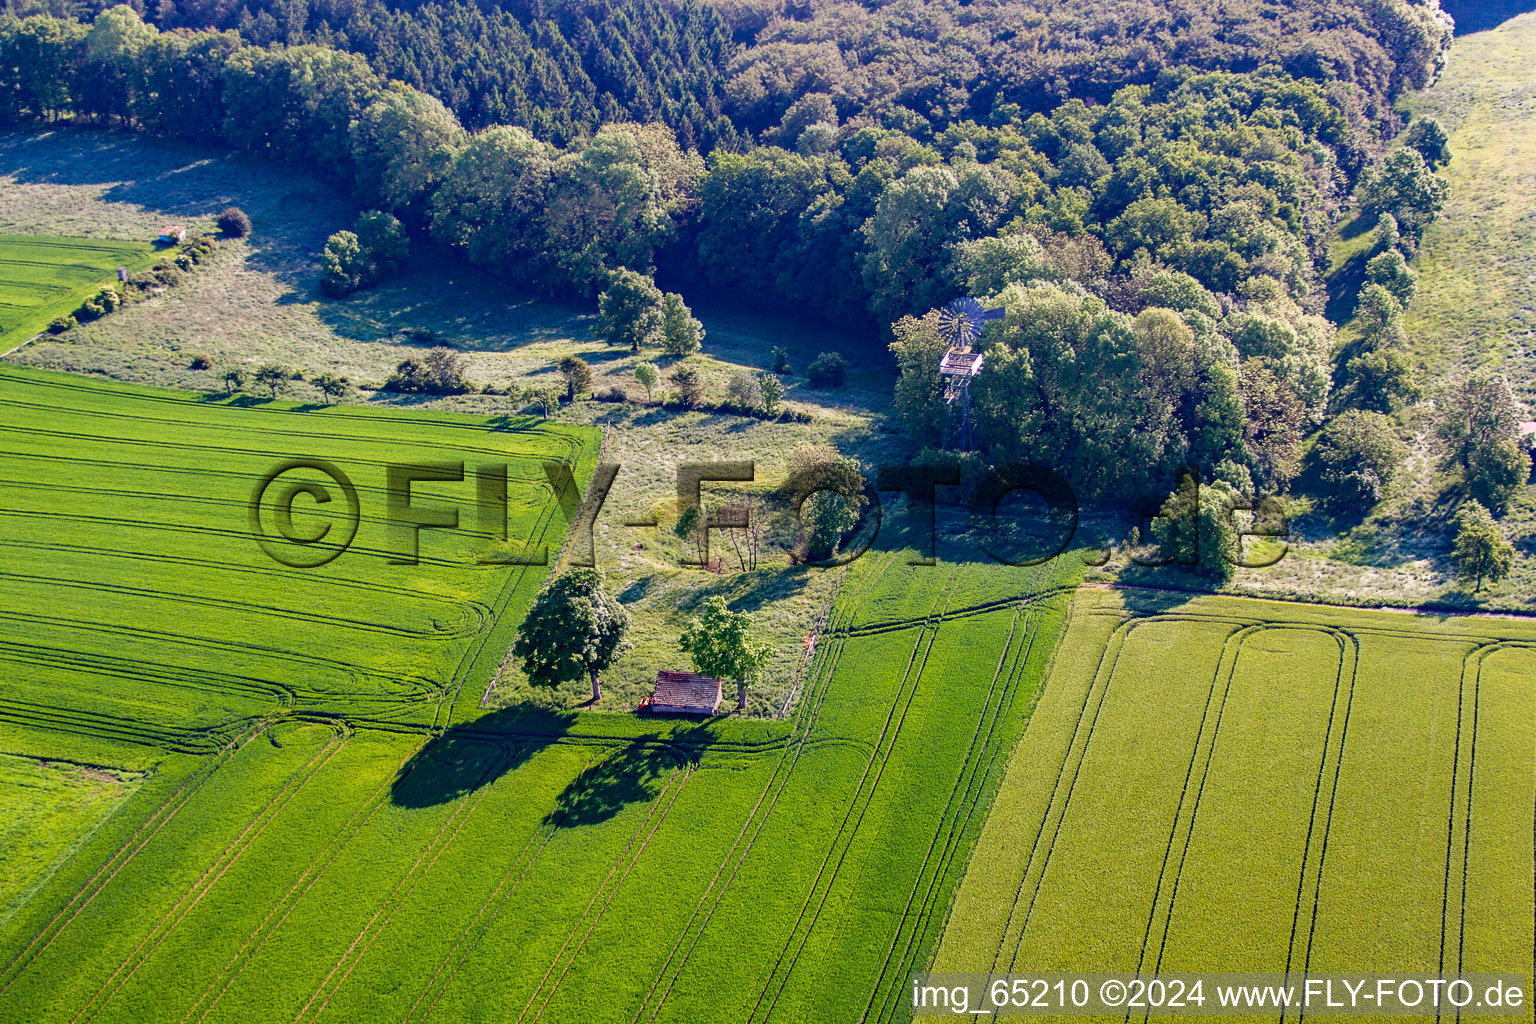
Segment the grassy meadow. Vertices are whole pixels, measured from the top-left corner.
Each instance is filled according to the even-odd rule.
[[[1509,620],[1345,611],[1249,600],[1081,590],[1038,708],[1016,751],[948,921],[933,969],[1000,973],[1045,971],[1166,972],[1526,971],[1532,961],[1536,741],[1528,727],[1536,708],[1536,625]]]
[[[1053,649],[1073,580],[1061,566],[912,565],[899,528],[848,570],[789,720],[730,717],[699,723],[482,704],[481,698],[541,572],[482,565],[481,555],[557,541],[566,525],[536,462],[567,461],[584,482],[596,457],[597,432],[539,421],[213,399],[9,367],[0,373],[0,429],[8,433],[5,595],[7,686],[0,704],[0,799],[30,815],[24,897],[0,926],[0,1018],[51,1021],[471,1020],[628,1021],[897,1019],[908,974],[923,964]],[[355,481],[362,521],[351,547],[320,568],[290,568],[262,554],[248,532],[249,494],[270,466],[288,459],[325,459]],[[381,524],[383,461],[510,461],[508,545],[475,528],[422,533],[419,565],[389,564],[400,543]],[[294,513],[291,534],[345,527],[336,498]],[[420,484],[419,503],[464,506],[467,484]]]
[[[104,285],[117,280],[116,267],[124,266],[133,271],[149,264],[154,249],[149,241],[113,241],[0,234],[0,353],[8,352],[44,330],[56,318],[67,316]]]
[[[1410,95],[1407,106],[1415,117],[1436,117],[1451,133],[1452,159],[1443,172],[1453,187],[1443,215],[1428,229],[1415,266],[1420,275],[1419,290],[1404,322],[1416,354],[1433,373],[1452,365],[1496,364],[1513,379],[1524,401],[1536,401],[1536,79],[1530,73],[1529,55],[1536,42],[1535,12],[1516,16],[1489,30],[1459,37],[1451,51],[1444,74],[1430,90]]]

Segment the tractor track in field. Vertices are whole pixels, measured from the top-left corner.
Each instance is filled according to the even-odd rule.
[[[194,755],[207,755],[217,752],[224,743],[223,733],[232,724],[229,720],[210,727],[178,730],[152,728],[133,719],[52,705],[12,700],[0,700],[0,722],[10,722],[31,728],[110,740],[144,746],[162,747],[169,751]],[[231,720],[236,723],[251,720],[248,716]]]
[[[1536,652],[1536,643],[1500,640],[1480,643],[1464,657],[1458,696],[1458,724],[1456,756],[1459,760],[1462,743],[1463,704],[1470,670],[1471,682],[1471,720],[1467,744],[1468,750],[1466,776],[1463,786],[1457,761],[1453,759],[1453,782],[1450,803],[1440,947],[1439,970],[1446,971],[1451,918],[1455,918],[1455,974],[1465,970],[1465,958],[1468,880],[1470,875],[1479,721],[1482,707],[1481,694],[1483,666],[1490,657],[1505,650],[1520,650]],[[1457,792],[1464,790],[1460,857],[1456,857],[1454,849],[1457,829]]]
[[[214,671],[202,672],[177,666],[134,658],[124,658],[101,653],[10,641],[0,641],[0,662],[83,672],[135,681],[149,682],[236,697],[264,698],[284,706],[292,705],[296,695],[289,687],[258,678]]]
[[[1304,911],[1307,875],[1312,857],[1311,852],[1315,834],[1318,830],[1318,818],[1331,753],[1334,770],[1319,838],[1316,868],[1312,868],[1312,903],[1314,915],[1321,896],[1322,871],[1347,741],[1349,725],[1359,673],[1361,648],[1358,638],[1344,631],[1328,629],[1341,644],[1340,666],[1335,682],[1334,693],[1324,734],[1324,741],[1302,855],[1295,907],[1288,945],[1285,971],[1289,974],[1295,958],[1296,944],[1301,917]],[[1347,654],[1349,662],[1349,675],[1337,743],[1333,740],[1335,720],[1339,718],[1339,692],[1344,686],[1344,662]],[[1309,927],[1307,957],[1310,962],[1311,932]],[[1282,1009],[1281,1020],[1286,1017]]]
[[[187,534],[199,537],[224,539],[247,545],[255,544],[249,528],[243,525],[236,528],[175,523],[152,523],[141,520],[34,509],[0,507],[0,517],[43,520],[176,534]],[[417,558],[421,566],[432,566],[471,571],[490,571],[507,567],[494,563],[472,563],[422,554]],[[395,556],[396,552],[390,549],[370,547],[354,543],[347,548],[348,556],[369,557],[385,560]]]
[[[508,461],[527,461],[542,458],[544,452],[492,447],[410,437],[408,433],[371,437],[364,435],[262,425],[245,424],[240,432],[253,437],[292,438],[308,442],[341,442],[350,444],[405,445],[421,450],[493,457]],[[116,411],[63,406],[12,398],[0,398],[0,409],[9,408],[35,413],[139,424],[148,430],[163,430],[168,427],[219,430],[218,424]],[[99,435],[48,429],[31,430],[0,424],[0,431],[20,431],[37,436],[50,436],[82,441],[99,441],[164,449],[271,458],[271,451],[244,449],[230,446],[160,441],[148,438],[125,437],[120,434]],[[567,456],[576,449],[565,432],[520,428],[511,434],[525,441],[531,434],[558,447],[567,447]],[[369,418],[344,412],[332,417],[335,424],[365,421]],[[391,461],[357,457],[347,461],[368,465],[389,466]],[[281,415],[313,416],[313,412],[290,410],[270,410]],[[471,428],[481,438],[498,432],[480,426]],[[376,420],[400,426],[401,418],[379,416]],[[213,410],[219,406],[200,406]],[[178,402],[184,410],[188,403]]]
[[[228,742],[206,765],[200,767],[162,804],[76,892],[39,933],[0,972],[0,996],[5,993],[28,965],[47,949],[90,904],[98,893],[116,877],[202,787],[217,769],[269,724],[265,719],[254,721],[246,731]]]
[[[336,417],[338,423],[383,423],[391,426],[430,427],[448,430],[466,430],[478,435],[515,433],[536,435],[567,447],[575,454],[580,448],[567,431],[553,429],[543,421],[527,416],[513,428],[487,428],[484,423],[464,422],[445,415],[425,416],[392,411],[388,414],[350,411],[356,407],[345,407],[349,411]],[[0,380],[8,379],[31,386],[61,391],[110,397],[119,393],[119,385],[98,384],[74,375],[47,373],[0,366]],[[135,396],[138,401],[175,406],[184,410],[223,409],[228,407],[208,404],[207,398],[189,399],[177,391],[141,389]],[[296,410],[257,405],[246,405],[238,407],[243,414],[268,415],[307,415]],[[99,413],[72,405],[44,406],[48,409],[62,413],[94,415]]]
[[[1020,877],[989,972],[995,974],[1010,933],[1032,871],[1036,855],[1044,838],[1061,785],[1072,762],[1072,751],[1077,748],[1077,741],[1090,705],[1094,708],[1093,716],[1095,721],[1115,663],[1125,640],[1117,627],[1100,651],[1094,677],[1086,688],[1054,783],[1038,828],[1025,859]],[[1038,882],[1026,907],[1024,919],[1019,928],[1013,956],[1010,960],[1010,971],[1017,958],[1018,950],[1022,944],[1039,886]],[[1084,753],[1092,728],[1091,721],[1083,737]],[[1099,702],[1093,703],[1094,690],[1099,690]],[[1106,659],[1110,659],[1109,673],[1105,672]],[[1054,833],[1050,843],[1054,847],[1055,837]],[[1098,685],[1102,676],[1103,686]]]
[[[1169,832],[1140,947],[1136,969],[1139,973],[1145,961],[1152,934],[1159,916],[1164,920],[1157,961],[1159,966],[1172,917],[1172,904],[1194,829],[1196,815],[1218,736],[1222,717],[1243,642],[1248,632],[1262,627],[1240,627],[1230,632],[1224,638],[1192,741],[1185,775],[1169,828]],[[1176,858],[1174,853],[1185,818],[1184,813],[1203,746],[1206,756],[1190,807],[1188,823],[1184,829],[1184,843]],[[1169,906],[1165,915],[1159,906],[1164,887],[1171,885]],[[1170,864],[1177,859],[1171,884],[1168,875]],[[1207,733],[1214,702],[1216,719]],[[1128,1010],[1124,1019],[1128,1021],[1133,1014]]]
[[[291,609],[232,599],[189,594],[97,580],[36,576],[0,570],[0,580],[16,580],[35,585],[118,595],[132,598],[167,601],[200,607],[330,626],[422,641],[445,642],[472,636],[478,629],[463,624],[450,628],[427,630],[384,624],[364,619]]]
[[[269,645],[240,641],[229,641],[133,626],[86,623],[67,617],[15,612],[0,612],[0,621],[12,621],[30,627],[54,627],[68,632],[100,633],[112,640],[135,639],[218,652],[222,655],[237,654],[268,658],[283,663],[297,663],[313,669],[339,673],[351,682],[351,688],[328,690],[297,687],[251,676],[230,676],[248,682],[281,699],[312,700],[344,698],[350,701],[399,703],[431,698],[440,692],[440,684],[426,677],[403,672],[392,672],[387,677],[355,662],[301,653]],[[67,649],[84,657],[97,657],[95,653]],[[393,694],[384,690],[386,684],[402,688]]]
[[[1029,636],[1030,609],[1016,603],[1009,632],[968,748],[925,856],[881,964],[881,969],[859,1020],[867,1021],[885,985],[897,947],[912,915],[914,902],[926,876],[929,882],[920,903],[918,918],[900,955],[897,976],[901,975],[910,959],[924,920],[945,873],[959,833],[969,820],[969,809],[957,807],[957,796],[964,784],[966,793],[958,798],[962,806],[973,794],[980,767],[977,763],[979,739],[984,752],[994,732],[1015,678],[1008,664],[1012,658],[1017,669],[1019,653],[1015,646],[1021,625]],[[941,837],[945,840],[939,863],[932,875],[927,872]],[[886,1000],[882,999],[878,1019],[885,1019]],[[1003,694],[998,694],[998,681],[1003,680]],[[949,821],[948,835],[944,835],[946,817]],[[999,697],[994,707],[993,696]]]
[[[92,1020],[122,989],[145,963],[227,873],[306,785],[350,742],[350,733],[333,726],[331,738],[302,766],[290,774],[283,784],[214,861],[165,913],[84,1005],[71,1019],[71,1024],[83,1024]]]
[[[490,787],[486,784],[512,762],[513,752],[509,745],[501,744],[498,757],[489,761],[477,781],[474,796],[461,801],[389,894],[294,1019],[295,1024],[301,1024],[305,1019],[318,1020],[381,934],[387,929],[395,914],[452,843],[489,793]],[[337,971],[342,971],[341,977],[336,978]]]
[[[452,682],[439,706],[432,725],[446,729],[451,724],[453,709],[469,674],[479,662],[495,633],[494,627],[480,630],[477,642],[471,641],[461,656],[452,677]],[[499,591],[490,606],[494,614],[493,622],[499,622],[514,599],[532,565],[518,565],[515,573],[508,572]],[[547,546],[546,538],[553,523],[558,502],[546,501],[542,506],[530,535],[528,551],[541,542]],[[493,685],[503,660],[497,659],[487,686]],[[574,472],[574,460],[571,465]]]
[[[312,858],[305,870],[246,940],[228,963],[210,983],[204,993],[182,1018],[182,1024],[186,1024],[196,1013],[199,1022],[206,1019],[260,951],[265,947],[267,941],[286,921],[293,910],[341,853],[372,819],[386,801],[394,780],[393,776],[387,778],[349,819],[325,847]],[[401,761],[396,770],[396,775],[422,748],[416,745]]]
[[[1324,732],[1312,808],[1308,818],[1308,829],[1298,873],[1297,900],[1287,941],[1287,969],[1296,943],[1296,929],[1302,907],[1313,831],[1316,823],[1319,797],[1332,743],[1332,728],[1347,661],[1350,671],[1348,702],[1352,701],[1356,671],[1358,667],[1358,642],[1342,630],[1311,624],[1286,624],[1267,623],[1237,631],[1228,638],[1228,644],[1235,643],[1210,740],[1207,744],[1201,775],[1184,832],[1184,840],[1174,875],[1153,972],[1161,971],[1168,937],[1175,912],[1183,869],[1196,829],[1200,804],[1221,730],[1222,718],[1243,647],[1250,637],[1266,631],[1285,629],[1320,633],[1333,639],[1340,649],[1328,719]],[[1331,791],[1318,853],[1318,870],[1313,874],[1314,884],[1321,885],[1321,866],[1326,855],[1327,841],[1333,806],[1333,795]],[[1339,757],[1335,759],[1335,771],[1340,770],[1350,714],[1346,708],[1338,740]],[[1149,917],[1149,933],[1157,910],[1154,902],[1153,917]],[[1169,842],[1177,831],[1177,815],[1173,832]],[[1144,941],[1142,957],[1147,953]],[[1196,752],[1198,757],[1199,741],[1197,737]],[[1307,948],[1310,956],[1310,934]],[[1144,1021],[1151,1014],[1142,1014]],[[1314,893],[1314,907],[1318,901]]]
[[[401,1024],[409,1024],[412,1020],[428,1018],[490,929],[495,923],[549,843],[568,817],[568,808],[562,808],[544,822],[528,839],[516,858],[512,861],[496,886],[481,904],[404,1018]],[[594,765],[589,758],[575,778],[579,781]],[[423,1002],[427,1000],[425,1008],[417,1018]]]
[[[9,489],[30,489],[43,492],[51,498],[67,495],[120,499],[137,503],[149,501],[169,502],[177,511],[196,506],[205,506],[222,512],[221,522],[248,523],[251,510],[251,497],[232,498],[201,494],[186,494],[163,490],[142,491],[119,488],[73,486],[42,482],[10,481]],[[297,575],[274,566],[251,566],[180,557],[182,564],[227,567],[232,571],[280,575]],[[317,507],[304,509],[305,515],[340,523],[353,521],[347,513]],[[359,527],[363,525],[387,529],[393,520],[387,515],[360,512],[355,521]],[[536,484],[529,484],[527,489],[544,495],[537,507],[541,509],[558,498],[546,480]],[[376,488],[376,500],[364,503],[362,499],[369,488],[356,488],[360,495],[359,508],[386,506],[389,494],[382,488]],[[467,528],[462,531],[467,536],[484,538],[489,544],[492,537]],[[171,525],[162,521],[139,520],[146,525],[155,527]],[[390,593],[387,585],[373,584],[374,588]],[[29,542],[17,543],[37,547],[48,546]],[[407,588],[392,588],[410,594]],[[251,531],[247,526],[246,535],[251,538]],[[163,560],[172,561],[175,556]]]
[[[514,1024],[520,1024],[538,999],[573,939],[581,932],[580,938],[532,1019],[535,1023],[541,1019],[592,935],[653,838],[662,827],[695,770],[693,763],[686,763],[672,767],[672,775],[663,791],[653,803],[645,818],[589,903],[581,918],[577,921]],[[592,913],[601,898],[602,906]]]
[[[285,461],[282,456],[275,457],[272,449],[254,448],[98,434],[0,423],[0,433],[29,438],[44,438],[73,445],[102,444],[110,447],[181,453],[189,458],[216,459],[249,459],[264,465]],[[460,458],[445,461],[467,461],[464,456],[477,455],[511,464],[530,461],[562,461],[557,455],[508,449],[483,448],[404,439],[371,439],[356,435],[335,435],[306,431],[258,431],[250,432],[299,439],[307,445],[323,444],[328,441],[352,446],[368,443],[410,448],[417,452],[446,453]],[[383,470],[399,464],[400,460],[348,454],[341,460],[350,466],[362,466]],[[11,446],[8,458],[44,461],[48,456],[32,456]],[[166,419],[155,424],[185,430],[190,424]],[[324,458],[309,447],[305,452],[292,455],[299,458]],[[42,411],[57,412],[62,410],[39,407]],[[0,398],[0,407],[12,404]],[[93,414],[128,418],[118,414]],[[209,430],[218,430],[218,426],[210,425]]]
[[[64,552],[95,557],[164,565],[171,564],[211,570],[221,573],[344,588],[351,593],[361,592],[446,606],[451,609],[472,608],[480,618],[482,625],[494,616],[490,605],[473,598],[453,598],[418,588],[346,578],[317,576],[310,572],[285,568],[275,565],[246,565],[213,559],[171,554],[150,554],[57,542],[24,541],[0,538],[0,547],[46,552],[53,554]]]
[[[1040,628],[1039,617],[1053,613],[1051,607],[1020,598],[1014,630],[1023,629],[1022,651],[1011,636],[998,670],[1008,672],[1003,693],[987,725],[987,735],[981,742],[979,754],[968,754],[967,763],[974,755],[985,758],[971,773],[961,800],[962,810],[952,819],[937,871],[933,874],[906,946],[892,974],[893,980],[874,1020],[892,1021],[900,1006],[902,989],[894,980],[906,978],[915,965],[915,959],[928,941],[927,936],[936,923],[934,916],[943,885],[966,833],[971,829],[999,759],[1012,751],[998,749],[992,744],[998,725],[1011,714],[1024,673],[1029,663]],[[888,953],[882,969],[882,974],[860,1019],[868,1021],[891,961]],[[911,910],[911,897],[892,943],[892,953]],[[1006,667],[1010,655],[1013,661],[1012,669]],[[974,736],[972,750],[977,750]]]
[[[762,1016],[764,1022],[770,1018],[819,920],[829,895],[875,794],[913,702],[943,619],[943,612],[931,612],[932,619],[919,632],[900,687],[877,740],[875,753],[866,763],[857,788],[802,906],[748,1019],[748,1024],[758,1021],[758,1012],[767,998],[767,1007]],[[819,887],[821,893],[802,935],[801,926]],[[946,587],[938,600],[947,602],[953,591]],[[835,852],[837,864],[826,874]],[[859,814],[848,827],[856,806]],[[801,936],[797,947],[794,942],[797,935]],[[775,989],[774,978],[781,978]],[[774,994],[768,998],[770,988]]]
[[[1442,930],[1442,969],[1455,971],[1465,967],[1461,944],[1465,933],[1472,821],[1471,794],[1480,708],[1481,661],[1506,647],[1536,650],[1536,643],[1494,637],[1375,626],[1338,626],[1266,617],[1172,612],[1168,614],[1124,615],[1099,652],[1093,683],[1086,687],[1029,855],[1025,861],[992,970],[996,974],[1003,952],[1013,946],[1015,963],[1028,930],[1028,921],[1050,862],[1056,834],[1061,832],[1076,779],[1087,757],[1098,715],[1118,672],[1127,631],[1147,622],[1181,620],[1229,625],[1233,630],[1225,642],[1233,654],[1217,660],[1217,681],[1225,670],[1230,688],[1241,646],[1253,635],[1277,628],[1320,633],[1333,639],[1339,649],[1330,705],[1323,731],[1307,833],[1301,854],[1286,970],[1309,971],[1322,899],[1322,887],[1362,658],[1361,639],[1411,639],[1468,645],[1460,687],[1456,763],[1448,820]],[[1208,776],[1220,728],[1220,710],[1215,728],[1203,719],[1195,742],[1195,762],[1203,749],[1207,758],[1191,804],[1188,799],[1196,762],[1192,763],[1176,817],[1164,859],[1161,889],[1174,866],[1166,915],[1154,903],[1141,956],[1151,956],[1151,931],[1156,920],[1163,923],[1154,970],[1161,970],[1185,858],[1172,856],[1179,839],[1186,856],[1199,818],[1199,797]],[[1022,926],[1016,924],[1026,891],[1033,888]],[[1047,833],[1053,833],[1042,864],[1038,849]]]
[[[803,697],[795,732],[743,824],[637,1008],[631,1024],[639,1024],[654,997],[659,995],[648,1019],[655,1020],[692,957],[719,904],[741,870],[788,783],[814,729],[847,641],[848,630],[870,593],[893,564],[893,555],[881,560],[879,572],[869,586],[861,587],[849,608],[832,610],[835,623],[822,635],[831,641],[822,645],[808,675],[814,682]]]

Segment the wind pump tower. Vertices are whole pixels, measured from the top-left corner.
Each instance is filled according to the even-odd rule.
[[[940,361],[939,373],[944,385],[944,398],[946,407],[943,448],[969,451],[972,445],[973,426],[971,384],[982,368],[984,357],[982,353],[972,351],[972,344],[979,337],[985,322],[1003,317],[1005,309],[984,310],[977,299],[966,297],[952,301],[939,312],[939,326],[941,335],[951,346]]]

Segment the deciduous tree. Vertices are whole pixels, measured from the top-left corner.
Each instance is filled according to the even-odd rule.
[[[533,601],[512,649],[531,684],[550,688],[587,676],[591,683],[593,704],[601,699],[600,674],[631,646],[628,636],[631,621],[625,608],[605,591],[600,575],[591,568],[572,568],[547,582]]]
[[[1506,577],[1513,566],[1513,548],[1503,536],[1488,510],[1476,501],[1468,501],[1458,512],[1456,519],[1457,532],[1452,553],[1452,558],[1457,578],[1465,580],[1475,580],[1475,590],[1479,592],[1485,580],[1496,582]]]
[[[696,671],[715,678],[735,680],[738,684],[738,708],[745,709],[745,686],[757,678],[768,663],[771,647],[757,637],[750,614],[730,611],[723,597],[716,595],[708,599],[701,614],[694,617],[684,629],[679,642],[680,647],[691,655]]]

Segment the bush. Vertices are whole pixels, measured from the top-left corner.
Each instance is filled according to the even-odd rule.
[[[621,403],[629,401],[629,397],[625,389],[615,384],[598,392],[594,396],[596,401],[611,403]]]
[[[678,399],[684,406],[692,408],[700,404],[703,393],[703,380],[697,369],[685,363],[677,366],[668,377],[677,387]]]
[[[352,293],[361,287],[368,272],[368,262],[355,233],[348,231],[340,231],[331,235],[327,240],[322,257],[322,270],[321,287],[326,294],[338,298]]]
[[[1336,496],[1344,502],[1375,504],[1382,496],[1408,455],[1408,450],[1388,417],[1376,412],[1351,410],[1335,418],[1324,429],[1315,451],[1321,466],[1321,478],[1334,487]]]
[[[444,395],[465,393],[474,390],[464,375],[461,356],[450,349],[439,347],[426,352],[420,359],[413,357],[401,361],[394,372],[382,385],[381,390],[402,393],[414,393]]]
[[[189,369],[198,371],[211,369],[213,364],[210,356],[204,353],[197,353],[192,358],[189,365]]]
[[[251,221],[245,212],[237,207],[228,207],[218,216],[217,222],[220,229],[227,237],[240,238],[249,235],[252,229]]]
[[[1172,493],[1152,522],[1151,528],[1164,556],[1218,583],[1231,581],[1240,551],[1238,535],[1231,514],[1238,501],[1229,487],[1222,482],[1202,487],[1193,476],[1187,476],[1177,490]]]
[[[764,404],[762,389],[758,380],[754,375],[746,371],[739,371],[732,379],[727,388],[727,397],[729,402],[740,407],[752,409],[762,408]]]
[[[566,382],[566,398],[573,401],[581,394],[590,390],[593,380],[593,374],[589,364],[578,356],[573,355],[562,358],[558,363],[556,368],[558,373]]]
[[[153,284],[168,287],[174,287],[182,281],[183,273],[168,261],[161,261],[152,267],[150,273],[150,280]]]
[[[783,398],[785,389],[781,381],[774,375],[767,373],[758,374],[757,384],[761,400],[760,404],[763,412],[771,416],[776,413]]]
[[[87,320],[106,315],[119,309],[122,304],[122,296],[116,289],[110,286],[106,286],[93,296],[85,301],[77,311],[76,317],[81,320]]]
[[[776,374],[789,374],[791,370],[788,351],[781,346],[773,346],[770,351],[770,370]]]
[[[389,213],[371,209],[360,214],[354,227],[359,243],[371,263],[371,284],[395,275],[409,253],[409,238],[402,223]]]
[[[378,211],[366,211],[359,216],[353,230],[337,232],[328,238],[322,258],[322,290],[334,297],[342,297],[363,288],[371,286],[395,274],[408,253],[409,241],[404,228],[392,215]]]
[[[835,352],[822,352],[808,367],[806,373],[808,381],[813,387],[824,388],[840,388],[846,383],[847,363],[842,354]]]
[[[78,321],[75,316],[71,315],[57,318],[50,322],[47,329],[48,333],[56,335],[63,333],[78,326]]]

